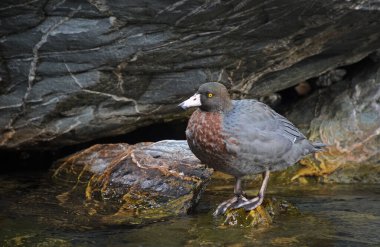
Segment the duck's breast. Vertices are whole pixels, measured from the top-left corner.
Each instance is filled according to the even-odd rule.
[[[227,152],[223,134],[222,133],[222,115],[218,112],[208,112],[202,111],[198,109],[192,115],[188,123],[186,131],[186,135],[188,143],[190,148],[197,157],[203,162],[211,166],[213,166],[222,163],[226,158]]]

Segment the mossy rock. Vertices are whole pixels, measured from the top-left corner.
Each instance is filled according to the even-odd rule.
[[[228,210],[223,216],[223,226],[234,226],[253,227],[263,225],[268,225],[272,224],[273,220],[280,215],[285,214],[298,214],[299,212],[295,206],[284,200],[279,200],[275,198],[266,198],[260,206],[253,210],[247,212],[244,208],[232,209]]]
[[[107,224],[141,224],[154,221],[159,221],[168,217],[188,214],[195,206],[212,175],[212,170],[205,167],[190,151],[186,141],[179,141],[167,140],[154,143],[141,143],[134,145],[129,145],[124,143],[96,145],[59,161],[54,168],[52,178],[63,190],[57,197],[61,206],[73,209],[81,215],[89,216]]]

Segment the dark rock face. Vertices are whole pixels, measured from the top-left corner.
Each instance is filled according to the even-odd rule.
[[[63,206],[84,209],[88,215],[100,218],[103,222],[111,224],[135,224],[158,220],[170,216],[187,214],[195,206],[212,174],[212,170],[205,168],[191,152],[188,147],[186,141],[173,141],[168,140],[154,143],[140,143],[135,145],[121,144],[96,145],[59,161],[53,171],[53,178],[60,187],[67,189],[57,197]]]
[[[370,183],[380,183],[380,168],[379,164],[380,156],[380,62],[367,62],[359,73],[336,83],[326,89],[322,89],[295,105],[288,117],[314,140],[321,140],[329,145],[324,152],[317,153],[314,158],[306,159],[302,163],[306,166],[299,171],[295,178],[309,175],[324,176],[323,181],[328,182],[351,183],[355,182]]]
[[[55,0],[13,1],[5,0],[0,3],[0,78],[0,148],[51,148],[83,142],[106,136],[122,134],[153,122],[183,118],[183,113],[176,108],[177,103],[194,92],[205,81],[219,81],[229,86],[236,97],[251,97],[262,96],[291,86],[337,67],[358,61],[380,47],[380,6],[372,1],[247,1],[159,1]]]

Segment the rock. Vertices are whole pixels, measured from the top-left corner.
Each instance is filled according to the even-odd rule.
[[[356,75],[338,82],[327,88],[317,91],[312,95],[295,105],[287,115],[291,120],[314,140],[321,140],[328,145],[325,152],[321,152],[301,161],[302,167],[292,179],[296,179],[307,176],[319,176],[323,182],[352,183],[358,182],[367,183],[380,183],[380,150],[379,146],[380,140],[380,63],[368,62],[361,66],[361,70]]]
[[[67,240],[65,240],[57,238],[44,238],[40,236],[37,234],[26,234],[28,235],[23,235],[11,238],[12,239],[6,239],[2,244],[3,247],[22,246],[26,246],[47,247],[52,247],[50,246],[59,247],[72,247],[73,245]]]
[[[112,224],[138,224],[165,219],[166,217],[186,214],[194,208],[212,173],[210,169],[205,168],[189,149],[186,141],[179,141],[167,140],[154,143],[141,143],[134,145],[129,145],[124,143],[96,145],[61,160],[56,165],[54,169],[53,180],[61,187],[65,188],[63,193],[57,196],[62,206],[69,207],[84,208],[87,215],[100,219],[103,223]]]
[[[316,85],[320,87],[327,87],[331,85],[336,82],[341,81],[346,74],[347,73],[346,70],[342,69],[336,69],[327,72],[318,77],[317,82],[316,80]]]
[[[266,96],[341,66],[354,63],[380,47],[379,4],[363,1],[237,1],[153,1],[93,0],[85,1],[37,0],[31,1],[5,0],[0,3],[0,116],[0,149],[52,149],[85,142],[103,137],[123,134],[153,123],[183,118],[185,114],[177,109],[177,104],[195,91],[199,85],[207,81],[219,81],[230,87],[236,98]]]
[[[224,214],[224,221],[223,225],[226,225],[250,227],[262,225],[270,225],[277,216],[284,214],[295,214],[299,213],[298,209],[294,206],[286,201],[282,200],[278,200],[274,198],[265,198],[262,205],[253,210],[249,211],[248,212],[241,208],[237,209],[233,209],[228,211]]]

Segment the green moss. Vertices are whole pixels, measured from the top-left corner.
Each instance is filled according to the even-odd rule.
[[[282,200],[278,200],[274,198],[265,199],[262,205],[255,209],[250,211],[246,211],[242,208],[235,209],[229,210],[225,213],[223,221],[223,226],[234,226],[251,227],[263,225],[270,225],[273,221],[274,218],[282,214],[299,214],[298,209],[294,206],[286,201]]]

